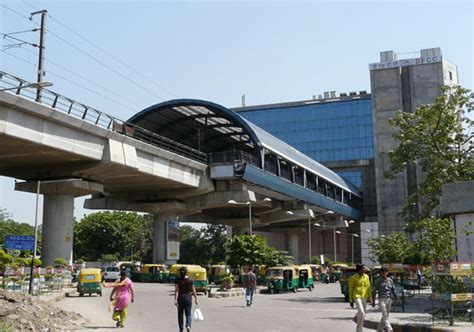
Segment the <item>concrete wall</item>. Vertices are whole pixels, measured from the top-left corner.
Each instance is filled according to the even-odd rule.
[[[474,262],[474,181],[463,181],[465,182],[451,183],[442,186],[441,209],[442,215],[450,216],[453,229],[455,230],[456,236],[456,240],[457,260],[463,262]]]

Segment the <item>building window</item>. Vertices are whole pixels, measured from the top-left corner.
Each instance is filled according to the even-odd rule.
[[[448,71],[449,75],[449,80],[452,81],[453,81],[453,75],[451,71]]]

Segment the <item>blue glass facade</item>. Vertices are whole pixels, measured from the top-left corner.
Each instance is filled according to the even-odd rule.
[[[360,171],[337,171],[338,174],[346,180],[350,182],[352,184],[359,189],[362,189],[362,180],[363,182],[362,176],[362,172]]]
[[[371,107],[371,98],[363,98],[337,101],[303,104],[287,107],[279,104],[274,107],[265,106],[261,109],[255,108],[239,110],[239,114],[314,159],[321,162],[333,162],[362,159],[374,159],[374,152]],[[353,174],[352,178],[355,185],[361,181],[355,179]]]

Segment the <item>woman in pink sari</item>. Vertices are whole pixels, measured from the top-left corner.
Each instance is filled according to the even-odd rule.
[[[114,283],[104,284],[104,287],[114,287],[110,295],[110,299],[114,304],[112,319],[117,322],[115,327],[124,327],[126,319],[128,312],[128,306],[130,302],[134,303],[134,294],[133,285],[132,281],[128,278],[125,271],[120,272],[120,280]]]

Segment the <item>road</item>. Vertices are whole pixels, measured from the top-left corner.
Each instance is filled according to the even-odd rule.
[[[317,284],[314,291],[301,290],[297,293],[263,294],[256,294],[254,307],[245,307],[244,297],[218,298],[208,298],[203,295],[198,296],[199,304],[204,316],[205,320],[201,322],[193,322],[193,331],[204,331],[208,332],[219,331],[235,332],[240,331],[263,331],[267,332],[290,331],[339,331],[355,331],[355,325],[351,320],[355,314],[355,310],[350,308],[348,304],[343,302],[339,289],[339,284]],[[173,286],[166,284],[155,284],[135,283],[136,302],[129,306],[129,315],[126,326],[122,331],[178,331],[176,319],[177,314],[173,301]],[[108,301],[110,290],[105,288],[103,297],[94,296],[81,298],[77,297],[66,298],[57,303],[60,308],[78,312],[90,320],[83,330],[108,331],[115,326],[108,311]]]

